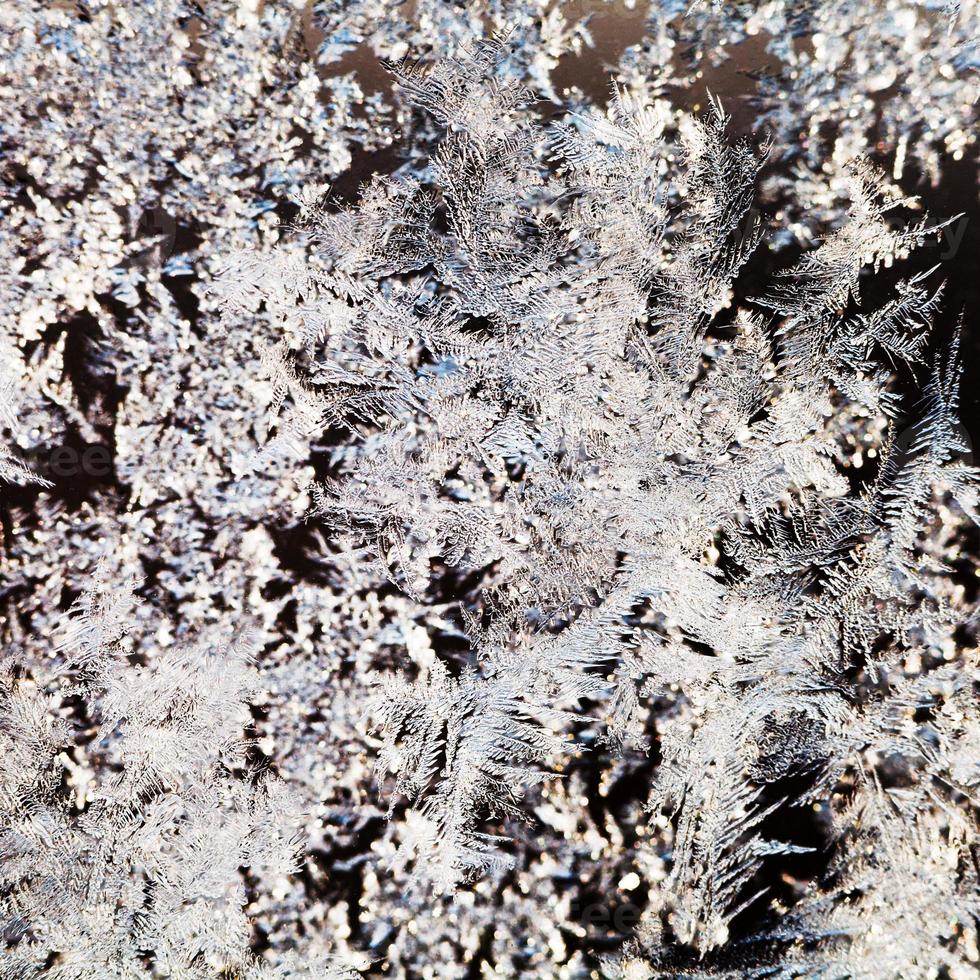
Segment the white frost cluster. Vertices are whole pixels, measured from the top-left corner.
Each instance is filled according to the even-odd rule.
[[[959,408],[963,363],[970,378],[976,309],[952,309],[930,251],[963,241],[953,210],[975,211],[976,137],[978,4],[914,0],[713,3],[514,0],[144,0],[0,4],[0,583],[0,980],[423,977],[971,977],[977,972],[979,725],[976,634],[978,473]],[[956,206],[930,219],[914,194],[932,185]]]

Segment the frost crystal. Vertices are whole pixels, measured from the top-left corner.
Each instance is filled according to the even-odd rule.
[[[265,308],[281,319],[284,341],[273,365],[281,435],[329,426],[352,433],[331,455],[332,479],[316,489],[317,512],[334,528],[372,548],[392,582],[422,603],[439,589],[435,574],[480,575],[480,592],[463,600],[458,615],[472,650],[453,677],[438,658],[421,662],[414,680],[383,678],[374,717],[384,737],[381,766],[418,811],[406,846],[419,874],[449,888],[506,860],[480,822],[513,811],[525,788],[541,781],[582,712],[606,718],[609,740],[643,746],[653,705],[659,761],[649,806],[670,817],[674,844],[659,906],[659,947],[725,953],[734,920],[767,893],[760,883],[767,862],[812,850],[763,835],[778,814],[797,806],[820,806],[836,824],[832,837],[846,855],[863,805],[887,809],[900,799],[911,820],[945,834],[948,804],[968,788],[951,781],[944,752],[920,777],[899,778],[872,747],[884,728],[868,719],[902,712],[893,700],[913,656],[927,685],[946,659],[940,641],[964,621],[925,547],[938,495],[952,495],[972,517],[977,474],[957,433],[958,345],[927,355],[937,363],[904,443],[886,428],[902,408],[888,364],[921,365],[940,296],[929,273],[892,281],[877,309],[862,310],[867,277],[938,234],[943,225],[895,225],[887,216],[907,204],[871,166],[857,160],[845,171],[849,206],[840,227],[776,278],[752,306],[733,306],[736,279],[762,236],[746,218],[767,150],[728,141],[719,104],[703,119],[669,113],[616,89],[607,112],[578,112],[549,133],[522,112],[527,93],[500,86],[496,41],[434,68],[395,66],[394,73],[445,133],[419,179],[374,181],[354,208],[314,203],[306,211],[310,257],[302,277],[271,255],[263,276],[229,277],[230,309]],[[851,477],[855,444],[872,448],[879,465]],[[939,802],[936,779],[954,798]]]
[[[977,3],[922,0],[766,2],[259,0],[9,2],[0,7],[0,570],[0,978],[250,980],[371,976],[967,978],[977,973],[979,718],[977,694],[978,477],[969,430],[975,416]]]

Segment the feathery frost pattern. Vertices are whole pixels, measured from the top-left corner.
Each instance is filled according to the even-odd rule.
[[[957,422],[959,348],[928,336],[941,293],[934,272],[894,280],[880,306],[864,307],[870,274],[894,265],[945,226],[926,222],[896,227],[889,214],[911,204],[859,159],[845,171],[849,207],[842,223],[747,307],[732,308],[733,285],[764,235],[751,216],[754,189],[769,148],[729,142],[721,104],[699,119],[614,89],[609,113],[588,108],[547,129],[520,111],[529,94],[498,82],[504,42],[490,42],[434,68],[392,65],[395,78],[444,132],[422,180],[376,179],[353,207],[307,200],[308,261],[233,266],[222,283],[230,316],[263,307],[282,322],[282,342],[265,360],[276,388],[276,434],[263,455],[326,430],[349,433],[331,454],[332,479],[316,488],[316,511],[330,527],[373,551],[382,573],[423,604],[438,567],[480,577],[481,595],[457,611],[472,654],[458,675],[430,651],[406,675],[381,677],[373,716],[383,739],[378,770],[411,805],[411,833],[397,859],[446,890],[508,862],[508,843],[484,823],[523,815],[521,797],[562,769],[583,714],[599,713],[609,742],[628,750],[658,745],[649,809],[674,835],[668,877],[640,924],[634,957],[608,967],[629,976],[677,975],[691,956],[711,974],[746,945],[787,975],[882,976],[868,965],[898,956],[911,977],[941,961],[958,977],[976,955],[975,822],[976,663],[946,643],[967,614],[950,602],[927,543],[948,505],[975,521],[977,470],[966,462]],[[810,849],[778,838],[779,816],[796,807],[818,812],[835,857],[828,873],[762,934],[730,943],[733,919],[766,896],[766,862]],[[909,406],[894,383],[896,366],[918,373],[926,397]],[[879,921],[900,905],[911,935],[897,952]],[[902,434],[894,420],[910,409],[917,420]],[[856,472],[855,446],[875,461]]]
[[[174,976],[189,978],[232,975],[262,980],[282,976],[351,977],[355,974],[322,962],[282,974],[247,955],[246,895],[240,867],[258,873],[285,875],[295,868],[300,813],[284,783],[251,770],[246,759],[247,703],[256,685],[247,635],[219,645],[206,641],[175,649],[146,666],[133,663],[126,642],[135,609],[135,580],[114,581],[106,567],[95,573],[92,591],[80,597],[63,626],[61,642],[75,690],[100,723],[93,744],[114,763],[115,774],[98,781],[93,771],[77,780],[79,800],[65,800],[61,772],[77,765],[60,750],[70,742],[70,732],[52,723],[41,692],[9,670],[3,675],[3,898],[0,908],[7,932],[17,945],[2,958],[4,976],[67,978]],[[51,949],[59,951],[55,966],[44,967]]]
[[[4,0],[0,8],[0,912],[0,980],[345,980],[390,978],[972,980],[980,968],[980,661],[980,492],[969,428],[977,426],[979,0],[575,0],[139,0]]]

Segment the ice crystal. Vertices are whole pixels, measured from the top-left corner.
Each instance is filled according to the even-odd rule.
[[[271,363],[282,438],[328,426],[352,433],[331,455],[335,477],[316,491],[317,511],[332,527],[371,546],[392,582],[424,603],[438,565],[480,575],[482,592],[459,608],[472,653],[456,678],[432,656],[419,663],[416,680],[383,679],[374,717],[385,738],[381,764],[417,810],[408,844],[419,874],[449,888],[505,859],[479,822],[510,811],[562,752],[559,734],[592,704],[607,714],[610,740],[640,744],[655,700],[672,705],[656,719],[659,763],[649,805],[673,824],[673,850],[660,904],[658,948],[726,956],[733,921],[767,891],[753,888],[768,860],[810,850],[762,833],[787,808],[817,805],[835,813],[839,848],[859,847],[849,829],[865,822],[848,787],[871,789],[868,806],[900,807],[910,791],[873,748],[897,706],[890,695],[913,655],[931,684],[945,658],[942,639],[965,621],[924,550],[939,493],[952,495],[972,517],[977,471],[964,462],[957,427],[958,347],[928,355],[935,364],[905,443],[882,426],[901,406],[887,363],[922,364],[939,295],[930,273],[898,279],[876,310],[859,308],[867,273],[899,260],[943,227],[926,221],[897,228],[886,216],[905,203],[871,167],[857,160],[847,168],[848,208],[839,226],[748,306],[733,307],[734,283],[762,233],[746,221],[767,148],[728,142],[720,106],[703,118],[670,115],[617,89],[607,112],[576,114],[548,134],[518,112],[526,94],[498,83],[499,41],[431,69],[398,66],[393,71],[445,133],[420,179],[375,182],[355,207],[310,206],[307,270],[271,256],[262,276],[228,273],[229,309],[265,308],[282,321],[284,341]],[[969,823],[941,751],[928,775],[954,794],[943,804],[927,786],[906,813],[917,833],[942,833],[948,807]],[[916,938],[934,952],[966,963],[970,945],[944,928]],[[847,445],[856,441],[876,449],[878,474],[851,480]],[[844,956],[876,956],[858,926]],[[918,748],[895,747],[914,765]]]
[[[977,961],[976,479],[970,440],[975,292],[968,264],[975,218],[976,3],[909,0],[737,3],[505,0],[255,0],[10,3],[0,6],[0,630],[5,650],[0,672],[0,975],[18,978],[461,976],[973,976]]]

